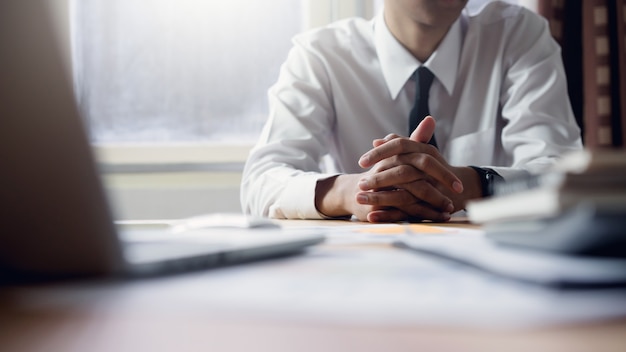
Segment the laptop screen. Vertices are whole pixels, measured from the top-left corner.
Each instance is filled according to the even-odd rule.
[[[71,82],[65,71],[61,52],[54,34],[48,0],[3,0],[0,4],[0,159],[2,165],[0,175],[0,266],[5,270],[23,271],[46,274],[60,273],[73,275],[103,273],[117,270],[121,253],[113,228],[112,219],[75,102]]]

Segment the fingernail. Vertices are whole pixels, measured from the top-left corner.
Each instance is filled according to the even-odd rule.
[[[444,221],[450,220],[451,216],[451,214],[447,212],[445,212],[441,214]]]
[[[454,190],[458,193],[462,193],[464,189],[462,184],[460,182],[456,181],[455,181],[452,186]]]
[[[369,156],[367,155],[363,155],[359,160],[359,164],[362,165],[367,165],[369,162]]]
[[[362,194],[358,194],[360,195],[357,195],[357,202],[361,204],[367,204],[368,200],[368,199],[367,195]]]
[[[448,213],[452,213],[454,209],[454,206],[452,202],[450,202],[446,208],[446,210]]]
[[[368,186],[369,182],[370,181],[366,178],[364,178],[359,181],[358,185],[361,189],[366,190]]]

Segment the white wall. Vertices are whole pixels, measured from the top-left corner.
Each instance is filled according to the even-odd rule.
[[[181,218],[214,212],[240,212],[239,195],[239,186],[242,175],[238,172],[179,172],[175,173],[121,174],[104,175],[104,178],[115,215],[117,219],[164,219]]]
[[[250,145],[238,145],[181,143],[176,145],[141,145],[95,146],[94,150],[102,168],[105,184],[115,208],[118,219],[155,219],[188,217],[211,212],[240,212],[239,195],[239,187],[243,165],[247,157]]]

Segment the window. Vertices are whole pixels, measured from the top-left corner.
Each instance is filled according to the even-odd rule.
[[[269,2],[254,0],[209,1],[205,0],[75,0],[72,4],[72,25],[77,95],[94,143],[146,142],[150,143],[244,141],[256,138],[267,116],[266,91],[277,78],[279,68],[291,45],[290,38],[303,29],[303,0],[273,0]]]

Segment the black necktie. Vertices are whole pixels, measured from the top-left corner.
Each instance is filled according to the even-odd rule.
[[[429,95],[429,91],[434,78],[434,76],[430,70],[424,66],[420,66],[414,73],[414,79],[416,83],[416,92],[414,105],[410,113],[409,122],[409,135],[413,132],[418,125],[426,116],[430,115],[428,104]],[[429,143],[435,146],[437,146],[434,134],[429,142]]]

